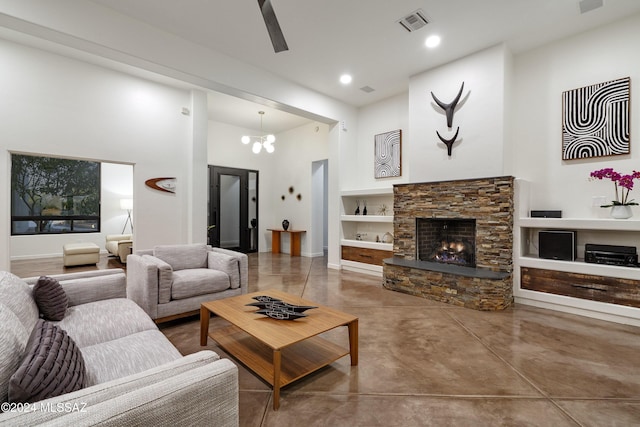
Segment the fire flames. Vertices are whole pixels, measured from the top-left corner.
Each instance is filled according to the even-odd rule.
[[[468,245],[461,241],[450,241],[442,240],[438,249],[434,252],[433,258],[436,262],[466,265],[471,262],[470,252],[468,249]]]

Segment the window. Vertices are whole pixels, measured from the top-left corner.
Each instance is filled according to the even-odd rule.
[[[100,163],[96,162],[28,155],[12,154],[11,185],[11,235],[23,235],[100,232]]]

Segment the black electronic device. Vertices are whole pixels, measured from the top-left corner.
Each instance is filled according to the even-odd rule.
[[[577,254],[577,235],[576,231],[566,230],[546,230],[538,232],[539,256],[541,258],[558,260],[575,261]]]
[[[560,210],[531,210],[530,213],[530,217],[537,218],[562,218],[562,211]]]
[[[628,246],[606,245],[596,244],[585,244],[585,262],[590,263],[638,267],[638,257],[636,247]]]

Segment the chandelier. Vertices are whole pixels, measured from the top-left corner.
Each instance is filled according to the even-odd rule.
[[[260,152],[263,147],[267,153],[273,153],[275,149],[273,145],[275,141],[275,137],[272,133],[267,135],[257,136],[246,136],[246,135],[241,138],[241,142],[246,145],[253,141],[252,150],[255,154],[261,153]],[[263,119],[264,111],[259,111],[258,114],[260,114],[260,130],[263,134]]]

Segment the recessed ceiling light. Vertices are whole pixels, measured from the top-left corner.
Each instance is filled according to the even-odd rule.
[[[441,38],[440,37],[436,35],[432,35],[427,38],[425,42],[426,47],[431,48],[437,47],[440,43],[441,42]]]
[[[344,74],[340,76],[340,82],[345,85],[350,84],[352,81],[352,76],[348,74]]]

